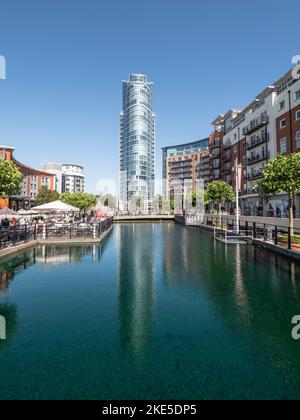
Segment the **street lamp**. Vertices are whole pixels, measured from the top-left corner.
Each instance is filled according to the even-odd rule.
[[[235,173],[235,177],[236,183],[235,181],[236,197],[236,216],[237,230],[237,234],[241,233],[240,232],[240,223],[239,204],[239,191],[241,175],[241,165],[238,164],[238,158],[236,158],[235,161],[235,165],[233,169],[233,170]]]

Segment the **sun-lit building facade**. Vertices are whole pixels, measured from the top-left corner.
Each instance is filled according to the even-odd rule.
[[[129,81],[123,81],[123,102],[122,111],[120,117],[120,186],[119,191],[121,203],[127,203],[136,198],[141,198],[148,202],[154,201],[155,155],[155,115],[152,111],[152,93],[153,83],[149,81],[147,76],[143,74],[129,74]]]

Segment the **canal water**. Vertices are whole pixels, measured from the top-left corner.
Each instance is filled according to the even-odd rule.
[[[292,318],[300,313],[300,266],[262,249],[246,245],[229,246],[213,241],[210,233],[169,223],[163,224],[137,224],[117,225],[102,246],[66,247],[38,247],[0,263],[0,314],[7,318],[7,341],[0,341],[0,399],[248,399],[265,398],[300,399],[300,342],[291,338]]]

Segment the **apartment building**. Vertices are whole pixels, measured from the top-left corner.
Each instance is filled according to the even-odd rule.
[[[255,192],[254,183],[261,178],[265,166],[279,154],[300,153],[300,71],[295,75],[295,68],[289,71],[273,84],[267,87],[255,97],[253,101],[242,110],[230,109],[227,113],[218,115],[212,123],[213,131],[208,139],[182,145],[163,148],[163,195],[167,199],[175,188],[181,193],[194,188],[196,179],[204,179],[205,183],[215,180],[223,180],[236,188],[236,177],[235,164],[237,163],[241,169],[238,185],[240,198],[240,206],[243,214],[257,216],[275,216],[277,209],[282,217],[288,217],[288,198],[285,192],[269,198],[268,203]],[[295,202],[296,216],[300,218],[300,193]]]
[[[2,199],[0,205],[2,207],[9,206],[17,210],[20,208],[30,208],[31,203],[34,201],[36,196],[40,190],[42,186],[46,186],[52,191],[54,190],[55,182],[55,175],[47,172],[38,170],[25,165],[16,160],[13,155],[15,148],[7,146],[0,146],[0,160],[7,160],[12,161],[15,163],[22,175],[22,180],[21,187],[20,191],[13,196],[9,198]]]
[[[222,179],[235,187],[235,176],[234,165],[236,161],[242,168],[242,178],[239,187],[241,201],[240,205],[244,214],[255,215],[274,215],[277,208],[282,216],[287,216],[288,210],[288,202],[286,194],[282,193],[270,198],[267,206],[254,190],[254,181],[261,178],[265,165],[279,154],[300,152],[300,78],[295,78],[294,72],[291,70],[272,85],[264,89],[244,110],[230,110],[226,114],[218,116],[212,123],[214,130],[210,137],[210,143],[211,175],[212,179]],[[300,200],[297,196],[296,205],[297,216],[300,217]]]
[[[206,138],[194,142],[162,148],[163,154],[163,170],[162,174],[163,180],[163,196],[166,200],[175,195],[175,194],[184,195],[196,189],[196,183],[199,178],[209,182],[210,177],[209,140],[210,139]]]
[[[60,194],[65,192],[70,193],[83,193],[85,190],[85,176],[84,167],[80,165],[74,164],[62,164],[55,162],[46,162],[41,165],[43,170],[50,173],[55,174],[55,190]]]

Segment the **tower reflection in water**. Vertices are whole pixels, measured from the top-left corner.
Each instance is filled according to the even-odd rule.
[[[118,248],[118,293],[119,315],[120,338],[122,348],[128,350],[136,355],[142,353],[150,339],[151,335],[155,301],[154,274],[155,226],[151,224],[147,225],[132,224],[128,225],[119,225],[115,228],[115,232]]]

